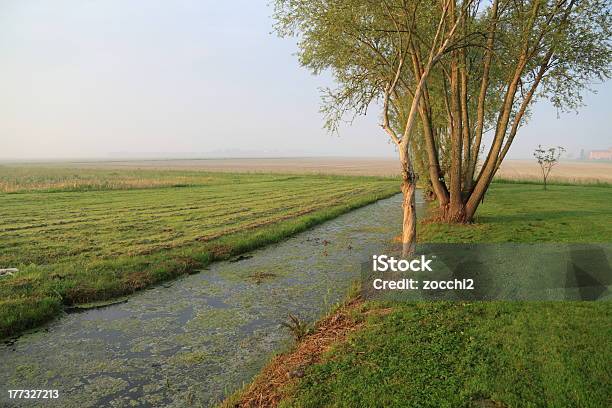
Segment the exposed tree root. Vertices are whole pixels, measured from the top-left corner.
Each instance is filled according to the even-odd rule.
[[[461,224],[469,224],[473,222],[473,219],[468,219],[464,209],[457,211],[452,211],[449,204],[443,207],[434,208],[430,209],[428,217],[422,221],[424,224],[434,223]]]

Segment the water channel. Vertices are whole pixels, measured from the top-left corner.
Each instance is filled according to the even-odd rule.
[[[122,407],[137,406],[157,406],[172,407],[213,405],[249,381],[274,353],[287,347],[291,340],[289,332],[279,324],[291,313],[307,321],[314,321],[345,296],[352,282],[359,279],[360,264],[390,245],[391,239],[399,233],[401,213],[401,196],[397,195],[348,213],[281,242],[252,252],[232,261],[215,263],[200,272],[134,295],[127,302],[100,309],[65,315],[37,331],[0,345],[0,406]],[[8,400],[7,389],[58,389],[58,400]],[[424,209],[419,197],[419,210]]]

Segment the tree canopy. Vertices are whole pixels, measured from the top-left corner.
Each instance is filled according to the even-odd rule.
[[[547,99],[561,110],[576,109],[582,105],[582,93],[595,81],[604,81],[611,76],[610,3],[604,0],[276,0],[274,13],[278,35],[297,37],[299,62],[316,74],[326,71],[334,76],[336,87],[323,90],[321,107],[327,129],[336,132],[343,121],[366,113],[371,106],[380,109],[381,126],[398,149],[404,172],[410,173],[414,162],[419,176],[429,184],[446,219],[450,221],[470,221],[496,172],[509,150],[519,129],[530,117],[530,108],[537,99]],[[483,146],[483,135],[491,135],[491,146]],[[408,174],[403,180],[411,182]]]

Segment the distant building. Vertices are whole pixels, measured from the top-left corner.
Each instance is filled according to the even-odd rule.
[[[594,150],[589,152],[588,159],[591,160],[612,160],[612,148],[607,149],[609,150]]]

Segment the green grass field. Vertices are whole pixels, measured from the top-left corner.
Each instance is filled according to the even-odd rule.
[[[612,242],[612,188],[604,186],[583,186],[553,185],[545,192],[539,184],[493,183],[486,196],[484,203],[478,210],[475,223],[470,225],[428,224],[419,226],[419,240],[423,242],[551,242],[558,243],[572,242],[577,243]]]
[[[0,165],[0,192],[8,193],[25,192],[60,192],[75,191],[126,190],[165,187],[179,187],[203,185],[226,184],[230,181],[237,178],[233,173],[214,173],[199,171],[135,169],[110,169],[40,165]],[[261,175],[247,174],[241,174],[238,181],[245,182],[252,180],[262,180]],[[274,179],[274,175],[269,178]]]
[[[285,390],[286,396],[280,406],[303,407],[337,406],[436,407],[603,407],[612,405],[612,302],[432,302],[398,303],[371,301],[355,312],[355,320],[365,322],[364,328],[326,354],[322,362],[306,369],[305,376]],[[422,242],[610,242],[612,229],[612,189],[604,187],[556,186],[545,192],[537,185],[493,184],[475,224],[459,226],[424,224],[419,226]],[[377,309],[390,309],[390,313],[367,313]]]
[[[0,179],[11,179],[13,193],[0,193],[0,268],[16,267],[20,270],[14,277],[0,277],[0,337],[12,335],[37,325],[57,315],[64,305],[104,300],[131,293],[155,283],[191,272],[214,260],[223,259],[268,243],[276,241],[354,208],[397,193],[399,189],[397,180],[367,177],[317,176],[286,176],[280,175],[142,171],[85,172],[79,181],[71,169],[51,169],[45,177],[39,167],[30,172],[0,166]],[[175,186],[156,184],[154,188],[143,188],[162,181]],[[184,178],[189,178],[189,183],[177,183]]]

